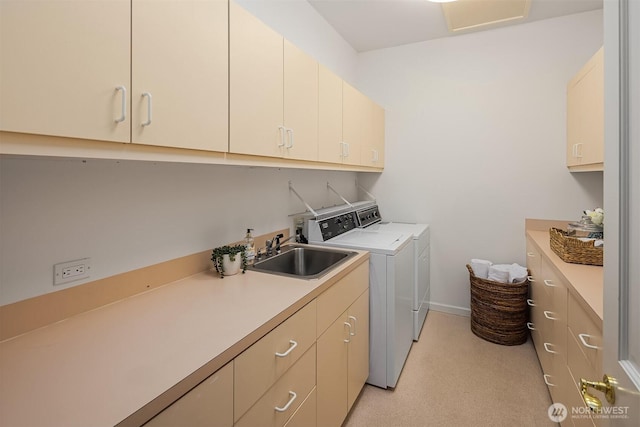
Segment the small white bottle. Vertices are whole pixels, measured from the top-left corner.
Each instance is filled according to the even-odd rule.
[[[245,240],[246,254],[247,262],[252,263],[255,258],[255,246],[254,239],[251,234],[251,232],[254,229],[248,228],[246,233]]]

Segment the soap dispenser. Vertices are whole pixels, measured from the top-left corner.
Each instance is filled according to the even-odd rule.
[[[255,246],[254,239],[251,233],[254,230],[250,228],[247,228],[245,239],[246,256],[247,262],[251,262],[254,260],[255,256]]]

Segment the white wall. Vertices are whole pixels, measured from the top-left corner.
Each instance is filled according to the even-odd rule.
[[[288,214],[304,211],[304,206],[288,191],[288,180],[293,181],[295,188],[314,208],[342,203],[326,186],[327,180],[348,199],[356,196],[355,173],[351,173],[138,162],[20,158],[2,156],[0,160],[0,306],[86,282],[82,281],[53,288],[53,264],[90,256],[94,265],[91,281],[200,251],[243,238],[246,227],[254,227],[257,235],[292,226]],[[354,79],[357,62],[356,52],[303,0],[237,0],[246,8],[288,39],[346,79]]]
[[[377,196],[383,216],[392,220],[430,223],[432,228],[432,300],[437,307],[463,313],[469,306],[469,280],[465,264],[472,258],[482,258],[494,261],[525,264],[524,218],[578,219],[582,210],[602,205],[602,173],[570,174],[565,167],[566,83],[602,44],[602,10],[527,24],[364,53],[359,56],[358,87],[386,108],[386,168],[381,175],[361,175],[358,179]]]
[[[356,79],[357,63],[357,53],[316,11],[306,0],[232,0],[257,17],[270,27],[275,29],[288,40],[302,50],[309,54],[326,67],[347,81],[352,82]]]

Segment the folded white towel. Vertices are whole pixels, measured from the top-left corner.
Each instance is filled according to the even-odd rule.
[[[497,264],[489,267],[488,279],[491,280],[503,283],[510,283],[510,274],[511,266],[506,264]]]
[[[516,263],[514,263],[510,266],[509,273],[509,283],[517,283],[521,282],[525,280],[528,274],[528,270],[524,267],[523,267]]]
[[[488,279],[489,269],[493,262],[487,260],[477,259],[472,259],[470,264],[475,276],[479,278]]]

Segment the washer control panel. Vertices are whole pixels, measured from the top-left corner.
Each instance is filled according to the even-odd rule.
[[[379,211],[378,206],[374,206],[357,212],[358,219],[360,227],[364,228],[370,225],[381,221],[381,217]]]

